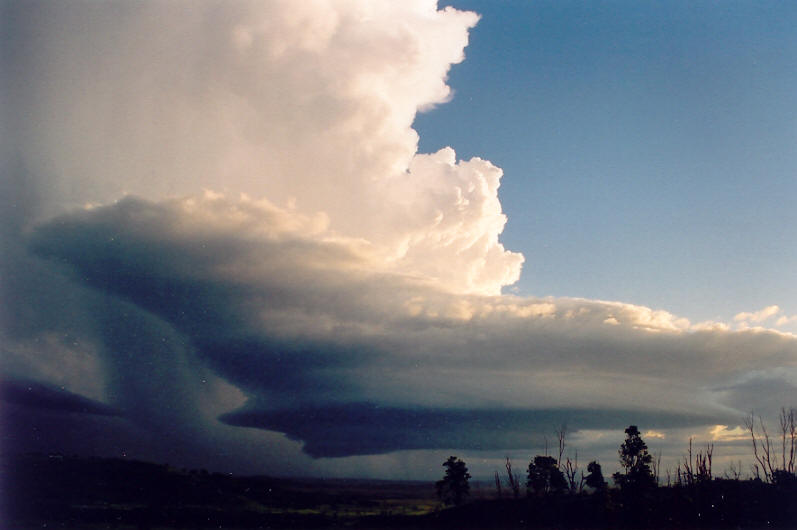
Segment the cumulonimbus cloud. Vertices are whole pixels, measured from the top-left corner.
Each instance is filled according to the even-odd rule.
[[[253,445],[265,444],[259,462],[293,473],[288,460],[310,465],[297,451],[323,457],[435,448],[504,449],[528,444],[528,431],[566,420],[576,429],[619,428],[639,414],[657,429],[734,423],[765,382],[794,385],[797,339],[762,329],[733,331],[718,323],[692,324],[665,311],[616,302],[505,296],[499,290],[519,278],[523,255],[506,250],[498,239],[506,221],[497,195],[502,171],[485,159],[457,160],[453,149],[417,154],[416,113],[452,97],[445,78],[451,65],[462,60],[468,33],[479,17],[427,1],[200,2],[190,8],[160,1],[130,4],[26,2],[9,6],[5,40],[15,47],[6,81],[9,114],[2,146],[8,157],[3,230],[3,360],[11,390],[30,380],[42,385],[36,399],[12,390],[8,442],[19,448],[42,442],[41,429],[53,430],[45,440],[90,452],[137,451],[141,457],[182,456],[246,469]]]
[[[408,2],[256,2],[198,2],[188,9],[160,1],[117,6],[88,3],[33,3],[9,9],[16,22],[7,38],[22,48],[10,68],[8,107],[14,131],[11,151],[17,153],[30,173],[41,176],[47,212],[85,203],[106,203],[128,193],[151,199],[192,194],[203,189],[246,195],[327,219],[331,229],[350,237],[366,238],[399,271],[433,276],[440,285],[458,292],[499,293],[501,286],[518,280],[523,256],[503,249],[498,237],[505,223],[497,193],[502,170],[483,160],[457,161],[450,147],[434,154],[417,154],[417,135],[411,126],[417,112],[448,100],[452,92],[445,82],[451,64],[462,61],[470,27],[479,19],[474,13],[437,9],[435,1],[419,0]]]
[[[111,205],[58,218],[35,231],[30,243],[35,254],[61,264],[75,279],[157,318],[184,339],[194,363],[206,367],[244,393],[248,401],[238,410],[225,410],[218,418],[229,424],[281,431],[307,443],[307,450],[318,456],[338,456],[403,449],[438,448],[466,440],[467,415],[472,425],[504,425],[504,445],[520,438],[512,434],[557,410],[579,428],[599,428],[594,418],[631,418],[635,413],[659,426],[728,423],[744,415],[733,395],[735,383],[764,366],[793,370],[797,361],[797,340],[775,332],[690,329],[688,322],[665,312],[627,304],[571,299],[539,299],[449,293],[428,279],[392,272],[360,240],[328,239],[323,231],[307,237],[305,219],[291,219],[290,213],[266,204],[256,205],[208,196],[156,203],[130,198]],[[474,435],[466,447],[500,447],[502,429],[493,426],[482,436]],[[399,436],[413,422],[424,427],[425,435]],[[361,434],[366,431],[392,432],[382,443]],[[438,420],[451,428],[431,429]]]

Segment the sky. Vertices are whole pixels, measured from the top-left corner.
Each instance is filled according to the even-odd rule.
[[[770,419],[797,398],[797,212],[797,68],[796,7],[778,3],[539,2],[329,1],[295,2],[4,2],[2,34],[1,344],[2,452],[45,451],[134,458],[240,473],[436,479],[449,453],[464,457],[475,476],[491,476],[508,454],[520,463],[541,452],[559,426],[568,425],[568,454],[613,468],[624,427],[634,423],[670,466],[686,451],[688,439],[715,444],[718,461],[751,458],[742,420],[752,409]]]
[[[570,296],[629,301],[671,311],[692,320],[731,320],[738,313],[777,304],[785,314],[797,313],[797,247],[791,227],[797,226],[797,150],[797,38],[794,34],[795,6],[771,2],[639,2],[503,2],[455,2],[456,6],[483,14],[479,23],[471,32],[466,61],[453,67],[449,81],[456,95],[452,101],[416,119],[422,152],[454,145],[460,157],[483,156],[505,170],[499,195],[509,222],[500,238],[508,248],[522,251],[527,258],[516,292],[526,295]]]

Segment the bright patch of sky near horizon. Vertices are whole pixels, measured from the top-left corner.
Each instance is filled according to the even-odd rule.
[[[500,238],[506,247],[526,256],[521,280],[504,292],[617,300],[664,309],[695,322],[712,319],[730,322],[735,314],[777,304],[785,315],[797,314],[797,34],[797,4],[769,2],[691,3],[463,1],[445,3],[482,14],[471,33],[465,61],[452,67],[448,81],[454,92],[453,100],[417,117],[414,125],[420,136],[420,152],[431,152],[450,144],[462,160],[475,156],[490,160],[504,171],[499,194],[508,222]],[[797,331],[796,321],[780,328]]]

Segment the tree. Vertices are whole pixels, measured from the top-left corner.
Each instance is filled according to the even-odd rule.
[[[637,426],[631,425],[625,431],[627,437],[618,451],[620,461],[625,473],[618,472],[613,475],[614,481],[625,491],[643,491],[656,486],[656,480],[651,468],[652,457],[649,453],[647,446],[643,440]]]
[[[569,485],[570,490],[572,493],[581,492],[583,489],[585,478],[582,470],[580,480],[576,478],[579,472],[578,455],[576,451],[574,458],[566,457],[565,465],[561,467]]]
[[[588,464],[587,468],[588,474],[585,479],[587,486],[599,491],[603,491],[608,486],[603,476],[600,464],[596,461],[593,461]]]
[[[653,457],[649,454],[647,446],[643,440],[637,426],[631,425],[625,430],[626,438],[619,448],[619,459],[624,471],[612,474],[614,481],[620,487],[623,511],[629,525],[636,527],[645,527],[651,515],[653,498],[652,494],[657,484],[654,474],[651,468]]]
[[[519,498],[520,486],[519,476],[513,472],[511,462],[509,456],[507,456],[505,465],[508,479],[508,484],[513,494],[514,498]]]
[[[577,451],[572,459],[568,456],[564,456],[566,446],[567,426],[565,422],[555,431],[558,441],[558,459],[557,466],[564,474],[569,485],[570,491],[573,493],[579,492],[583,489],[584,481],[583,471],[581,474],[581,479],[577,481],[577,476],[579,472],[578,457]]]
[[[466,466],[465,462],[454,456],[450,456],[442,465],[446,470],[443,479],[436,482],[436,488],[438,497],[447,505],[453,505],[457,506],[461,505],[469,494],[469,486],[468,481],[471,477]]]
[[[687,456],[683,456],[683,462],[678,464],[676,471],[677,483],[681,485],[686,485],[690,486],[699,483],[710,483],[713,478],[712,471],[713,453],[714,445],[708,442],[705,450],[698,450],[695,456],[693,453],[693,441],[690,436]]]
[[[543,456],[537,455],[530,463],[528,469],[527,489],[529,494],[533,493],[539,495],[556,492],[561,492],[567,488],[567,482],[564,475],[557,465],[557,460],[549,456]]]
[[[754,469],[757,477],[760,469],[764,474],[764,479],[768,482],[774,483],[795,479],[797,472],[797,411],[793,408],[782,408],[779,419],[781,444],[780,453],[780,464],[778,461],[777,446],[770,436],[762,417],[758,415],[758,427],[756,427],[755,416],[752,412],[749,417],[745,419],[745,426],[751,436],[753,452],[756,462]]]

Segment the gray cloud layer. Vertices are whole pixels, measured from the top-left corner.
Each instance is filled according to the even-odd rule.
[[[780,372],[779,381],[790,378],[797,360],[797,340],[771,331],[688,330],[680,319],[641,307],[608,302],[452,295],[418,278],[374,271],[357,241],[324,241],[305,237],[275,211],[267,210],[255,225],[247,218],[231,223],[229,213],[241,205],[220,197],[204,197],[153,203],[135,198],[61,217],[34,230],[28,248],[62,270],[73,283],[103,299],[100,320],[91,336],[101,354],[107,395],[136,424],[145,426],[219,423],[282,432],[305,443],[304,451],[319,458],[418,449],[510,449],[523,447],[561,421],[576,429],[621,429],[624,424],[643,421],[648,428],[664,429],[737,424],[748,408],[771,404],[771,394],[754,392],[762,366]],[[201,379],[220,378],[228,399],[203,415]],[[227,211],[214,222],[207,211]]]

